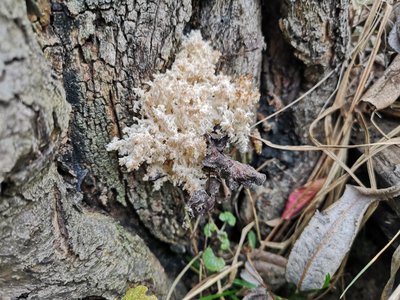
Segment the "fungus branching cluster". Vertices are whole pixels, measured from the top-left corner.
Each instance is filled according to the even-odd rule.
[[[159,189],[165,181],[169,181],[178,186],[182,186],[191,196],[197,191],[203,190],[208,176],[204,171],[203,162],[208,152],[207,136],[215,131],[215,127],[226,136],[227,142],[233,145],[243,152],[247,150],[250,125],[253,120],[253,109],[259,98],[259,93],[253,86],[251,80],[246,77],[241,77],[235,80],[225,74],[216,74],[216,65],[221,54],[217,51],[213,50],[209,43],[203,40],[199,31],[194,31],[183,40],[182,46],[170,70],[160,74],[156,74],[146,90],[138,89],[139,98],[136,108],[141,118],[135,118],[135,124],[123,130],[124,135],[121,139],[115,138],[107,147],[108,151],[117,150],[120,156],[119,163],[131,171],[138,169],[142,164],[146,164],[146,174],[144,180],[155,179],[154,188]]]

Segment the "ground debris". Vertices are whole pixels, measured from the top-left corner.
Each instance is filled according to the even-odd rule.
[[[388,199],[400,195],[400,186],[395,186],[381,190],[363,188],[350,185],[346,185],[346,189],[340,199],[323,212],[316,211],[316,212],[295,243],[289,256],[286,271],[286,278],[288,282],[295,283],[300,290],[320,289],[323,285],[327,274],[333,275],[339,268],[345,256],[350,249],[361,224],[364,214],[370,205],[374,202]]]
[[[233,190],[236,190],[241,184],[245,187],[250,187],[254,184],[261,185],[265,182],[266,178],[265,174],[257,172],[254,168],[249,165],[238,162],[223,153],[226,144],[226,140],[225,136],[220,139],[216,138],[209,134],[208,139],[207,153],[203,163],[204,167],[211,170],[216,173],[227,182],[228,186]]]
[[[266,175],[258,172],[251,166],[234,160],[222,152],[227,144],[228,139],[226,135],[221,136],[220,134],[213,133],[206,136],[207,140],[207,153],[203,161],[203,167],[212,174],[206,184],[206,189],[196,190],[191,196],[188,202],[188,212],[192,216],[202,215],[211,210],[214,206],[216,200],[227,199],[230,193],[226,191],[226,186],[231,190],[237,190],[241,184],[247,188],[251,187],[253,184],[258,185],[262,185],[266,179]]]

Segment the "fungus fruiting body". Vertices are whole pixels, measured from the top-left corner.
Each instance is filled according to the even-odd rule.
[[[159,189],[165,181],[170,181],[175,185],[182,186],[191,196],[196,191],[204,189],[207,177],[204,171],[203,163],[208,151],[208,145],[206,136],[214,132],[216,127],[226,137],[228,142],[243,152],[247,150],[250,125],[253,119],[253,109],[259,98],[259,93],[253,86],[251,80],[246,77],[240,77],[235,80],[224,74],[216,74],[216,64],[220,56],[219,52],[212,49],[209,43],[203,40],[199,31],[193,31],[188,37],[184,38],[181,49],[176,58],[171,68],[164,73],[156,74],[146,90],[137,89],[139,98],[136,108],[141,118],[135,118],[135,124],[123,130],[124,135],[121,139],[115,138],[107,147],[108,151],[117,150],[120,156],[119,163],[131,171],[138,169],[142,164],[146,164],[146,174],[144,180],[154,179],[154,188]]]

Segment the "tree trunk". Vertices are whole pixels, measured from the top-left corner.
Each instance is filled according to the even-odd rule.
[[[0,299],[73,299],[97,296],[112,299],[122,294],[128,285],[142,282],[152,287],[158,295],[166,294],[168,279],[157,259],[138,235],[123,228],[109,215],[85,205],[82,201],[88,196],[83,190],[83,185],[87,189],[87,178],[93,179],[94,189],[102,188],[96,199],[102,196],[108,198],[113,189],[123,198],[123,183],[119,182],[113,186],[107,184],[118,179],[118,168],[115,158],[108,157],[103,145],[110,139],[103,139],[111,127],[111,115],[106,115],[106,109],[100,109],[102,102],[101,98],[87,98],[81,93],[95,94],[87,90],[83,90],[85,81],[77,81],[78,72],[63,66],[84,67],[79,64],[72,64],[71,60],[80,57],[79,49],[67,40],[60,41],[69,34],[49,25],[46,30],[56,33],[47,42],[55,45],[38,45],[27,16],[25,1],[6,0],[0,4],[1,51],[0,112],[0,148],[1,210],[0,231],[1,235],[0,252]],[[69,29],[73,21],[67,14],[66,7],[53,3],[53,24],[57,23],[59,14],[64,19],[63,29]],[[53,72],[42,54],[58,52],[60,61],[53,60]],[[101,171],[105,176],[97,179],[87,169]],[[65,93],[57,77],[64,80]],[[74,58],[68,49],[78,55]],[[102,168],[101,159],[107,161]],[[90,111],[97,106],[98,112]],[[93,164],[94,159],[100,164]]]
[[[119,166],[116,154],[107,152],[106,147],[113,137],[121,137],[121,129],[132,124],[133,105],[137,98],[135,89],[151,79],[153,74],[165,71],[173,62],[183,35],[193,29],[201,29],[204,38],[223,53],[218,70],[234,76],[250,74],[263,93],[259,113],[269,113],[277,107],[270,101],[273,93],[286,105],[335,68],[346,54],[348,1],[266,1],[263,7],[260,0],[218,1],[187,0],[141,1],[115,0],[3,0],[0,4],[0,174],[0,299],[75,299],[95,296],[113,299],[122,295],[128,287],[143,283],[162,300],[167,292],[175,265],[166,261],[179,260],[168,249],[170,244],[175,252],[183,252],[190,238],[182,226],[184,201],[180,189],[167,184],[160,192],[153,192],[151,184],[141,181],[142,170],[134,174],[124,172]],[[259,159],[272,159],[272,164],[263,170],[269,178],[256,200],[261,222],[279,215],[290,187],[300,184],[312,168],[317,156],[312,154],[278,153],[266,147]],[[278,129],[265,134],[270,140],[284,144],[298,144],[307,141],[305,130],[336,86],[338,75],[333,75],[326,84],[309,95],[296,109],[271,122]],[[246,200],[240,214],[246,219]]]
[[[0,101],[1,109],[0,148],[1,212],[0,235],[0,299],[71,299],[99,296],[110,299],[121,296],[128,287],[143,283],[162,299],[168,290],[169,280],[158,260],[149,249],[165,246],[151,237],[145,227],[159,239],[174,244],[188,240],[176,208],[184,208],[169,191],[177,189],[169,186],[157,193],[133,175],[124,173],[119,168],[116,154],[107,152],[105,147],[113,137],[121,135],[121,128],[132,123],[133,103],[136,99],[134,89],[151,78],[152,74],[165,70],[172,62],[184,33],[191,28],[192,4],[188,1],[133,2],[129,1],[21,1],[7,0],[0,3],[1,25],[1,60]],[[234,74],[252,74],[258,82],[260,71],[262,45],[260,5],[257,1],[248,4],[244,1],[232,3],[211,3],[200,12],[205,23],[209,17],[216,26],[205,31],[223,46],[222,50],[235,56],[226,63],[226,70]],[[251,46],[256,48],[240,56],[235,53]],[[220,25],[221,14],[232,14]],[[159,257],[167,256],[158,250]],[[33,25],[27,19],[28,13]]]

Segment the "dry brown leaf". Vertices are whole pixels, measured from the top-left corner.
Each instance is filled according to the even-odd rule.
[[[241,271],[240,276],[240,278],[258,287],[264,285],[266,285],[265,284],[261,276],[252,265],[251,263],[247,261],[245,264],[245,268]]]
[[[399,245],[393,254],[392,258],[391,267],[390,277],[383,291],[381,296],[381,300],[385,300],[389,298],[390,294],[392,291],[396,276],[397,273],[400,268],[400,247]]]
[[[286,279],[296,284],[300,290],[318,289],[322,287],[328,273],[332,276],[337,270],[346,254],[350,248],[358,231],[363,216],[370,204],[376,201],[383,200],[400,194],[400,185],[386,189],[376,190],[357,187],[350,185],[346,185],[346,188],[341,198],[325,211],[321,213],[317,211],[294,245],[289,257],[286,272]]]
[[[256,249],[251,254],[251,255],[252,260],[255,260],[267,262],[273,264],[282,268],[286,268],[287,260],[287,259],[282,256],[269,252]]]
[[[270,252],[259,250],[255,250],[251,253],[250,258],[251,262],[246,262],[244,270],[240,274],[241,278],[258,286],[263,283],[265,283],[267,287],[273,290],[277,289],[285,283],[285,270],[287,262],[286,258],[276,254]]]
[[[274,299],[268,291],[264,288],[254,288],[256,289],[252,289],[243,299],[244,300],[272,300]]]
[[[399,98],[400,94],[400,55],[397,55],[393,61],[385,71],[382,77],[377,80],[367,91],[361,99],[362,101],[367,102],[373,105],[378,110],[384,109],[389,106]]]

